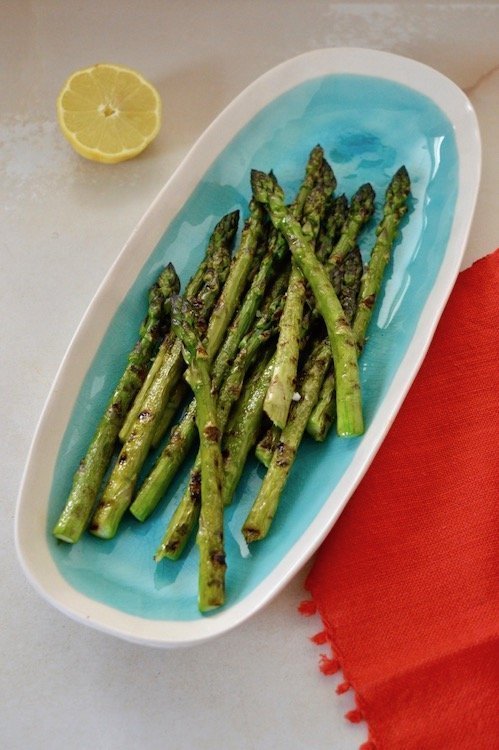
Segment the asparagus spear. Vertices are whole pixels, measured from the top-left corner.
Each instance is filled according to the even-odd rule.
[[[292,398],[295,391],[298,362],[300,329],[306,295],[306,281],[296,262],[292,259],[292,268],[280,328],[280,332],[276,352],[274,370],[264,404],[264,410],[275,425],[282,429],[286,422]],[[336,183],[333,173],[330,168],[325,180],[313,189],[305,205],[302,231],[311,244],[315,243],[328,198]]]
[[[224,461],[223,470],[222,494],[224,505],[230,504],[243,471],[249,453],[254,446],[257,440],[263,413],[263,403],[273,371],[274,362],[272,356],[270,360],[266,359],[262,360],[260,368],[246,386],[230,418],[222,443],[222,452]]]
[[[354,249],[360,232],[362,228],[371,218],[374,212],[374,207],[375,193],[370,183],[366,183],[359,188],[351,199],[350,205],[347,216],[342,229],[341,235],[328,258],[327,264],[330,268],[340,263],[349,252]]]
[[[146,394],[153,380],[156,376],[165,358],[171,350],[176,338],[173,333],[169,333],[161,343],[159,349],[143,383],[133,402],[132,406],[129,410],[120,431],[119,437],[123,444],[129,435],[136,420],[141,412]],[[211,241],[208,246],[204,257],[187,284],[183,293],[184,297],[191,300],[200,292],[204,284],[206,273],[212,262],[213,255],[217,250],[217,244]]]
[[[122,447],[91,521],[90,530],[94,535],[107,539],[114,536],[123,515],[130,504],[137,478],[146,458],[153,439],[155,426],[172,391],[182,374],[183,369],[182,345],[178,337],[169,355],[162,364],[147,394],[141,411],[128,438]],[[193,302],[198,322],[208,315],[226,279],[230,262],[230,246],[237,226],[237,212],[224,217],[217,225],[209,242],[217,247],[213,252],[210,263],[205,273],[205,283]]]
[[[72,543],[76,543],[88,525],[104,475],[111,460],[119,430],[127,410],[146,375],[149,364],[163,333],[162,322],[168,309],[171,295],[179,291],[179,281],[173,266],[169,263],[150,290],[148,312],[140,332],[140,339],[128,356],[128,363],[112,395],[105,411],[97,427],[87,452],[74,476],[72,488],[64,508],[53,530],[54,535],[61,540]]]
[[[372,312],[381,283],[385,268],[389,260],[392,246],[395,239],[400,221],[407,211],[407,203],[410,192],[410,178],[405,166],[401,166],[391,180],[386,192],[382,219],[376,229],[376,241],[371,253],[370,259],[362,279],[357,310],[353,324],[353,332],[359,349],[363,349],[367,327],[372,316]]]
[[[223,508],[221,493],[221,480],[222,460],[220,448],[220,430],[218,425],[216,403],[212,390],[208,352],[201,342],[196,330],[194,311],[189,303],[177,296],[172,303],[172,325],[183,345],[183,353],[188,365],[186,378],[194,393],[196,401],[196,418],[200,441],[201,502],[197,543],[199,551],[199,579],[198,602],[200,611],[204,612],[222,605],[224,601],[226,564],[224,547]]]
[[[222,435],[224,430],[233,404],[239,399],[243,385],[245,374],[277,329],[279,318],[282,312],[283,296],[287,283],[287,274],[283,274],[277,281],[252,332],[242,340],[239,352],[229,374],[222,387],[217,405],[217,422]],[[177,559],[181,554],[196,523],[199,511],[199,480],[201,469],[201,457],[198,453],[186,490],[171,519],[155,557],[157,562],[164,558]],[[264,361],[268,355],[263,354]]]
[[[336,398],[337,414],[337,430],[339,435],[346,436],[360,435],[363,431],[363,420],[356,346],[352,331],[345,319],[343,311],[326,271],[315,255],[313,247],[304,235],[299,224],[290,214],[284,203],[283,191],[267,174],[252,170],[252,184],[255,198],[268,206],[271,219],[275,226],[285,235],[292,254],[311,287],[315,298],[317,307],[326,324],[337,376]]]
[[[357,304],[362,263],[360,252],[355,243],[362,228],[373,216],[375,192],[369,182],[359,188],[354,195],[345,217],[339,237],[328,254],[324,254],[324,263],[345,314],[346,320],[351,324]],[[336,405],[334,400],[336,388],[336,382],[333,365],[325,377],[317,403],[310,416],[307,426],[307,431],[316,440],[323,442],[336,415]]]
[[[307,359],[299,388],[301,399],[293,403],[288,421],[282,433],[256,499],[243,525],[242,532],[248,543],[263,538],[267,533],[273,519],[284,487],[305,429],[311,410],[316,402],[324,376],[331,361],[331,349],[327,338],[316,343],[312,352]]]
[[[246,284],[249,272],[258,249],[264,238],[265,218],[260,205],[252,199],[249,206],[250,214],[243,230],[239,249],[232,263],[229,275],[209,321],[206,339],[206,346],[210,362],[217,353],[224,338],[229,324],[239,303]]]
[[[269,283],[274,277],[287,251],[287,243],[281,233],[274,230],[269,241],[268,253],[263,257],[260,266],[243,301],[239,312],[229,328],[224,342],[219,351],[213,366],[212,377],[215,387],[219,387],[236,354],[241,340],[249,330],[260,306]],[[150,473],[144,481],[129,510],[142,522],[152,513],[164,495],[195,440],[195,403],[193,400],[180,423],[173,428],[168,442],[163,449]],[[323,165],[322,149],[319,145],[311,151],[308,161],[305,176],[294,202],[294,209],[300,216],[314,181],[319,181],[320,169]]]
[[[353,250],[348,253],[345,258],[336,268],[339,272],[337,293],[347,321],[351,323],[356,310],[361,278],[363,269],[362,257],[359,249],[356,245]],[[317,403],[313,409],[307,424],[307,431],[316,441],[324,441],[331,425],[336,415],[335,396],[335,377],[334,368],[332,365],[323,382]]]
[[[326,263],[332,254],[332,250],[341,236],[342,230],[348,215],[348,202],[344,194],[334,198],[330,196],[326,206],[325,213],[316,242],[316,254],[321,263]],[[272,459],[272,455],[279,440],[281,430],[273,423],[266,431],[257,444],[255,450],[255,456],[267,469]],[[341,284],[341,277],[340,266],[332,262],[327,268],[334,288],[337,294],[340,294]],[[312,309],[314,318],[317,314],[315,304],[311,290],[307,287],[307,295],[308,305]]]

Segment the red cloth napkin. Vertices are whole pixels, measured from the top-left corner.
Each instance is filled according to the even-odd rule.
[[[391,429],[365,477],[320,550],[305,584],[313,599],[301,609],[307,611],[316,606],[326,630],[314,640],[330,642],[334,659],[324,658],[323,671],[332,673],[341,666],[346,680],[337,691],[354,688],[358,709],[348,715],[351,720],[367,719],[370,740],[362,747],[380,750],[492,750],[499,748],[498,527],[499,474],[498,470],[499,420],[499,249],[460,274],[440,322],[427,357]]]

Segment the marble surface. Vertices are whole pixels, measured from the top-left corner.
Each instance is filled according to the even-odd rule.
[[[343,3],[314,0],[251,0],[103,2],[5,0],[0,7],[0,72],[2,103],[0,110],[0,269],[0,299],[2,319],[0,389],[6,450],[1,451],[1,523],[0,682],[0,733],[3,747],[13,750],[88,750],[127,750],[138,745],[150,748],[254,750],[353,750],[366,738],[366,727],[349,724],[342,716],[353,704],[352,695],[335,696],[336,677],[324,677],[317,668],[320,651],[308,638],[321,627],[317,620],[300,617],[295,609],[303,596],[304,569],[270,605],[235,631],[206,645],[178,651],[162,651],[131,645],[74,623],[42,601],[23,577],[13,548],[14,505],[31,438],[56,370],[73,333],[96,288],[144,211],[202,130],[238,92],[268,68],[301,52],[327,46],[366,46],[395,52],[426,62],[451,78],[467,92],[477,112],[483,139],[482,184],[463,267],[499,245],[498,190],[499,3],[493,2],[425,2]],[[54,109],[56,95],[69,72],[99,61],[115,61],[139,69],[157,85],[164,103],[164,126],[156,141],[140,158],[111,168],[88,162],[75,155],[58,131]]]

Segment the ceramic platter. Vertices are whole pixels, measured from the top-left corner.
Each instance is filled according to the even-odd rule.
[[[307,561],[331,528],[374,457],[421,364],[460,267],[474,209],[480,176],[480,140],[475,113],[463,92],[440,73],[409,59],[369,49],[323,49],[298,56],[272,69],[243,91],[217,118],[196,143],[146,213],[108,273],[79,326],[56,377],[33,440],[18,501],[16,529],[18,555],[29,580],[46,599],[75,620],[131,641],[170,647],[193,644],[227,632],[263,607]],[[377,192],[378,213],[391,174],[404,163],[412,178],[412,199],[376,307],[361,365],[366,431],[361,438],[343,439],[333,434],[321,445],[305,437],[269,536],[246,551],[239,530],[262,479],[262,467],[250,460],[226,518],[227,594],[224,608],[204,616],[197,609],[197,549],[192,543],[178,562],[154,563],[153,555],[187,479],[188,466],[178,477],[161,506],[149,521],[141,525],[129,513],[115,539],[105,542],[87,534],[76,546],[55,541],[50,532],[69,492],[73,474],[133,344],[146,307],[146,292],[164,263],[172,261],[184,284],[199,263],[212,227],[224,213],[237,208],[247,216],[250,168],[274,171],[290,200],[300,183],[309,151],[320,142],[337,176],[338,190],[350,196],[364,182],[370,181]],[[366,258],[373,241],[374,221],[362,237],[361,249]]]

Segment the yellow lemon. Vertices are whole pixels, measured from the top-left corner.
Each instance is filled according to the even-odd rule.
[[[136,71],[115,64],[99,64],[77,71],[68,78],[57,100],[57,116],[62,132],[76,151],[85,158],[104,163],[115,163],[132,158],[142,152],[158,133],[161,121],[161,102],[157,90]]]

